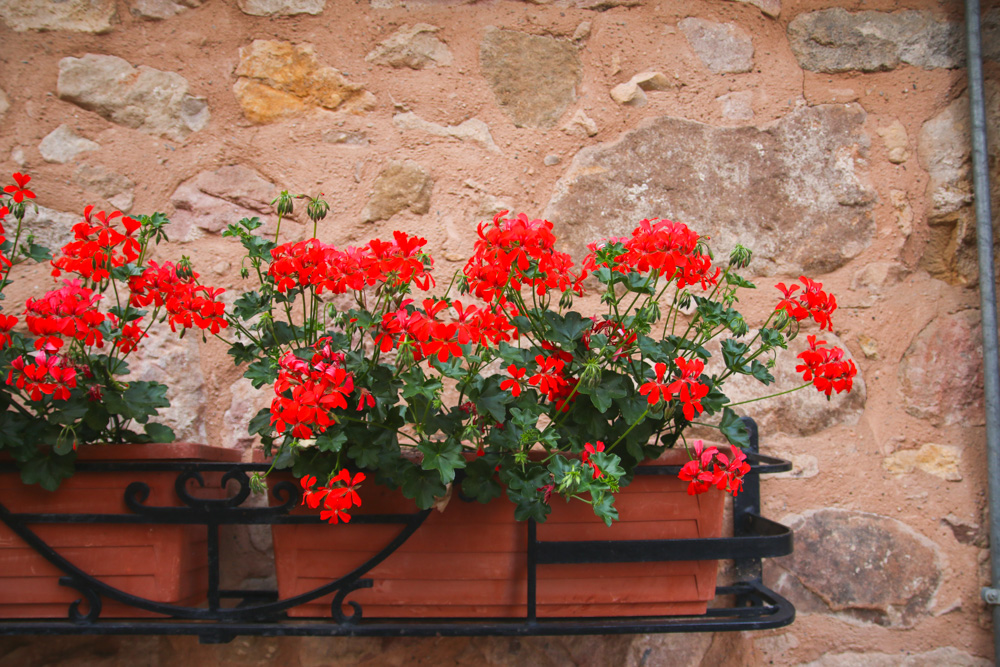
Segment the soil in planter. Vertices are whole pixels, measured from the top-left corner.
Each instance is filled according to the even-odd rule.
[[[200,604],[207,596],[207,534],[205,526],[128,524],[33,524],[27,526],[65,559],[102,582],[124,592],[158,602],[188,606]],[[36,486],[25,486],[17,473],[0,473],[0,502],[13,513],[61,513],[130,514],[123,500],[127,485],[140,479],[151,487],[146,506],[182,506],[173,488],[178,472],[78,472],[53,493]],[[0,523],[0,618],[66,618],[71,602],[85,598],[78,590],[58,584],[64,573],[23,541],[6,524]],[[239,452],[183,443],[163,445],[91,447],[81,452],[80,460],[112,460],[169,461],[190,460],[239,461]],[[156,617],[160,615],[103,598],[102,618]],[[206,489],[192,488],[192,496],[207,498],[223,498],[226,494],[219,486],[222,472],[205,475]],[[89,608],[85,600],[79,610],[85,614]]]
[[[517,617],[526,615],[527,525],[514,520],[514,505],[503,499],[484,505],[453,498],[444,512],[434,511],[404,545],[364,577],[373,579],[373,588],[357,590],[346,597],[361,604],[365,617]],[[703,614],[715,591],[718,561],[566,565],[542,565],[537,569],[537,612],[540,617],[627,616]],[[668,539],[721,536],[724,494],[716,490],[696,497],[686,495],[686,484],[671,476],[639,476],[615,500],[622,519],[609,528],[585,505],[554,499],[551,517],[537,528],[539,541]],[[398,534],[402,526],[352,523],[347,525],[274,525],[275,556],[280,597],[302,594],[340,577],[363,563]],[[369,484],[363,491],[365,513],[417,512],[415,505],[398,494]],[[330,616],[331,595],[288,611],[293,617]]]

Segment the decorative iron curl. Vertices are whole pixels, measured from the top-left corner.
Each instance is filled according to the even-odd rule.
[[[229,481],[236,481],[239,487],[234,495],[221,499],[208,499],[192,496],[187,489],[189,480],[194,480],[201,489],[207,487],[204,479],[199,471],[190,471],[180,474],[175,481],[175,492],[180,500],[186,505],[193,508],[205,510],[211,508],[224,508],[239,507],[249,496],[251,491],[249,478],[244,471],[237,469],[231,469],[222,476],[218,487],[225,489]]]
[[[149,498],[151,491],[149,485],[144,482],[137,481],[129,484],[126,488],[124,494],[124,501],[129,510],[137,514],[143,514],[146,509],[145,503]]]
[[[83,582],[74,577],[65,576],[59,578],[59,584],[74,589],[80,593],[86,598],[89,609],[86,614],[82,614],[79,609],[82,599],[76,600],[70,604],[68,611],[68,618],[73,622],[77,624],[89,624],[97,621],[102,610],[102,602],[100,596]]]
[[[287,480],[283,480],[276,483],[271,490],[271,495],[281,503],[280,505],[269,508],[287,511],[291,511],[298,503],[301,497],[301,490],[299,486]]]
[[[331,614],[333,618],[338,624],[345,625],[349,625],[354,624],[363,618],[363,611],[361,605],[355,601],[346,601],[352,607],[353,613],[349,616],[344,614],[343,610],[343,606],[346,596],[355,591],[360,589],[373,587],[373,579],[360,579],[344,585],[339,590],[331,603]]]

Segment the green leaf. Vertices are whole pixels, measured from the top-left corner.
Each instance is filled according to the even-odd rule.
[[[248,431],[250,435],[270,433],[271,429],[271,416],[270,409],[265,407],[259,410],[257,414],[249,421],[248,427]]]
[[[321,451],[335,453],[340,452],[342,447],[348,440],[347,434],[338,428],[331,428],[321,434],[316,436],[315,440],[317,448]]]
[[[278,375],[278,369],[277,362],[270,357],[266,357],[250,364],[243,376],[250,380],[254,388],[259,388],[265,385],[273,384]]]
[[[741,448],[748,448],[750,443],[749,440],[749,433],[745,424],[732,409],[727,407],[723,411],[723,415],[719,425],[720,430],[730,443]]]
[[[27,484],[38,484],[48,491],[56,491],[62,480],[71,476],[74,471],[75,453],[68,455],[58,455],[54,454],[40,455],[22,464],[20,472],[22,481]]]
[[[48,248],[37,244],[33,242],[22,244],[21,249],[22,253],[36,262],[45,262],[52,259],[52,255]]]
[[[584,319],[577,311],[571,311],[563,315],[547,309],[544,313],[544,318],[554,334],[550,340],[557,343],[572,344],[581,337],[584,332],[591,328],[593,322],[589,319]]]
[[[401,487],[403,494],[407,497],[415,500],[419,508],[424,509],[430,508],[434,503],[436,498],[443,497],[447,491],[446,487],[441,481],[439,474],[432,470],[425,470],[414,465],[404,470]]]
[[[127,419],[132,419],[145,424],[149,417],[157,415],[157,409],[169,407],[169,402],[166,397],[167,386],[157,382],[135,381],[130,383],[127,389],[120,393],[109,391],[105,393],[104,404],[110,413],[119,415]]]
[[[775,379],[766,366],[757,360],[755,358],[751,365],[751,374],[765,385],[769,385],[775,381]]]
[[[747,345],[734,339],[727,339],[722,342],[721,349],[724,361],[727,368],[735,372],[743,374],[747,374],[746,362],[743,357],[749,349]]]
[[[245,321],[248,320],[267,309],[267,301],[256,291],[250,291],[242,294],[233,304],[233,314]]]
[[[474,399],[477,409],[486,411],[496,420],[502,423],[507,419],[506,402],[513,399],[510,393],[499,389],[499,380],[495,377],[488,378],[482,391]]]
[[[610,527],[614,520],[619,519],[618,511],[614,504],[614,496],[611,494],[600,493],[594,495],[592,502],[594,513],[604,521],[606,525]]]
[[[357,441],[348,448],[347,453],[360,467],[372,469],[377,468],[380,460],[380,448],[372,443],[365,443]]]
[[[231,344],[227,354],[233,357],[234,364],[238,365],[256,360],[258,347],[252,345],[236,342]]]
[[[166,425],[150,422],[144,426],[145,432],[150,438],[152,442],[161,443],[169,443],[174,441],[176,436],[173,430]]]
[[[472,498],[481,503],[485,503],[500,496],[502,492],[502,488],[495,478],[495,461],[490,457],[480,457],[469,463],[466,468],[466,475],[462,482],[462,493],[468,498]]]
[[[445,441],[435,442],[423,442],[417,447],[424,455],[421,466],[424,470],[436,470],[440,475],[441,481],[446,484],[452,482],[455,477],[455,470],[464,468],[466,464],[462,451],[461,444],[456,440],[450,439]]]

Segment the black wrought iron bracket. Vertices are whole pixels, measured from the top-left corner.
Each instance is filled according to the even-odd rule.
[[[760,474],[791,470],[790,462],[758,454],[757,426],[749,419],[751,472],[745,478],[743,492],[734,499],[733,537],[669,540],[557,542],[537,540],[535,522],[527,522],[527,613],[521,618],[439,618],[415,620],[365,617],[361,605],[347,598],[353,591],[373,586],[364,576],[399,548],[421,525],[430,510],[410,514],[358,515],[356,522],[399,524],[398,536],[358,568],[307,593],[280,600],[274,590],[228,590],[220,587],[221,558],[218,532],[223,525],[318,523],[320,518],[289,513],[299,503],[300,488],[286,481],[272,489],[280,505],[265,507],[243,506],[250,496],[250,473],[267,469],[267,465],[219,463],[131,463],[97,462],[77,464],[80,470],[133,472],[176,471],[175,491],[182,505],[177,507],[146,506],[151,489],[141,480],[127,486],[124,501],[132,514],[76,514],[13,513],[0,504],[0,519],[28,545],[62,572],[59,583],[79,591],[81,598],[69,605],[65,619],[39,620],[0,620],[0,635],[197,635],[203,643],[227,642],[240,635],[285,636],[507,636],[739,631],[783,627],[796,617],[792,603],[763,585],[761,559],[791,554],[794,540],[789,528],[760,515]],[[131,595],[79,569],[31,530],[32,525],[49,523],[106,524],[116,523],[205,525],[208,537],[207,601],[200,607],[189,607],[162,603]],[[716,600],[704,615],[613,618],[538,618],[536,611],[537,567],[545,564],[682,561],[732,558],[736,583],[718,587]],[[333,594],[330,619],[288,619],[286,610]],[[198,498],[187,491],[192,484],[204,486],[204,474],[222,472],[222,485],[237,491],[225,499]],[[162,616],[146,619],[110,619],[101,614],[107,599]],[[673,466],[642,467],[639,474],[676,475],[679,469]],[[344,604],[351,606],[352,614],[344,614]]]

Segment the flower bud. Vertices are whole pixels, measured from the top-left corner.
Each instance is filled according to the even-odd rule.
[[[271,204],[276,207],[276,211],[278,215],[283,216],[290,215],[293,211],[293,198],[287,190],[281,192],[279,196],[272,200]]]
[[[329,204],[324,200],[317,196],[317,197],[310,199],[307,208],[307,215],[315,224],[326,217],[330,208]]]

